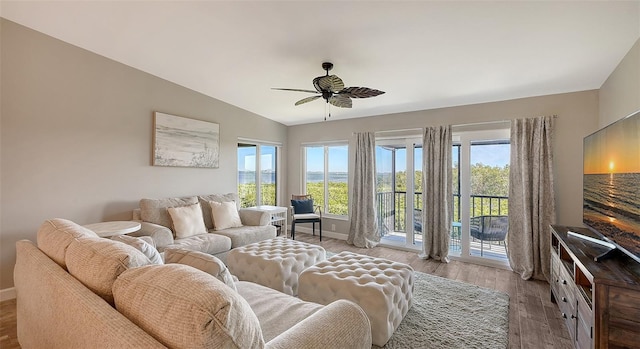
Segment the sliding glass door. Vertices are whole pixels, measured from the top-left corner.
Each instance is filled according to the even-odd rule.
[[[506,237],[508,226],[508,187],[510,152],[509,137],[509,129],[480,131],[454,133],[453,164],[454,219],[450,247],[450,256],[459,256],[462,260],[476,261],[484,261],[490,264],[507,264],[507,248]]]

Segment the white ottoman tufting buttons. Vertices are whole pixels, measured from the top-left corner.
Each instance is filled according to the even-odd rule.
[[[287,294],[295,296],[298,292],[298,277],[303,270],[325,259],[326,253],[323,247],[293,240],[281,238],[275,238],[242,246],[231,250],[227,257],[227,265],[230,272],[240,280],[254,282]]]
[[[411,306],[414,281],[414,271],[409,265],[384,259],[348,252],[342,252],[304,270],[299,277],[298,295],[300,299],[326,305],[338,299],[346,299],[357,303],[365,312],[370,320],[373,340],[373,344],[382,346],[387,342],[399,325]]]

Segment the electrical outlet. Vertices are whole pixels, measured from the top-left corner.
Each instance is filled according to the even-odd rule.
[[[334,231],[335,231],[335,224],[331,224],[331,230]]]

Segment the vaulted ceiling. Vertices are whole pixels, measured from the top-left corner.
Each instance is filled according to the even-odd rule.
[[[501,2],[467,1],[185,1],[164,2],[144,1],[105,2],[82,1],[1,1],[0,9],[2,17],[262,116],[290,125],[323,121],[326,104],[322,99],[294,107],[296,101],[310,95],[300,92],[275,91],[273,87],[313,89],[312,78],[325,74],[320,65],[327,60],[336,64],[331,72],[344,80],[346,86],[364,86],[386,91],[382,96],[354,100],[352,109],[331,108],[332,119],[342,119],[594,89],[598,89],[640,36],[640,1],[505,1]]]

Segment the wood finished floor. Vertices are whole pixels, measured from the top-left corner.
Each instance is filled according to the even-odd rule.
[[[515,273],[505,270],[455,261],[445,264],[434,261],[419,259],[415,253],[396,250],[383,247],[378,247],[371,249],[362,249],[349,245],[344,241],[324,237],[320,243],[318,237],[305,234],[299,234],[295,237],[300,241],[321,245],[327,250],[333,252],[350,251],[393,260],[409,264],[417,271],[461,281],[504,292],[510,296],[509,319],[509,348],[573,348],[566,328],[561,317],[557,305],[550,301],[549,285],[545,282],[535,281],[524,281]],[[16,335],[16,300],[0,301],[0,348],[5,349],[20,348]]]

